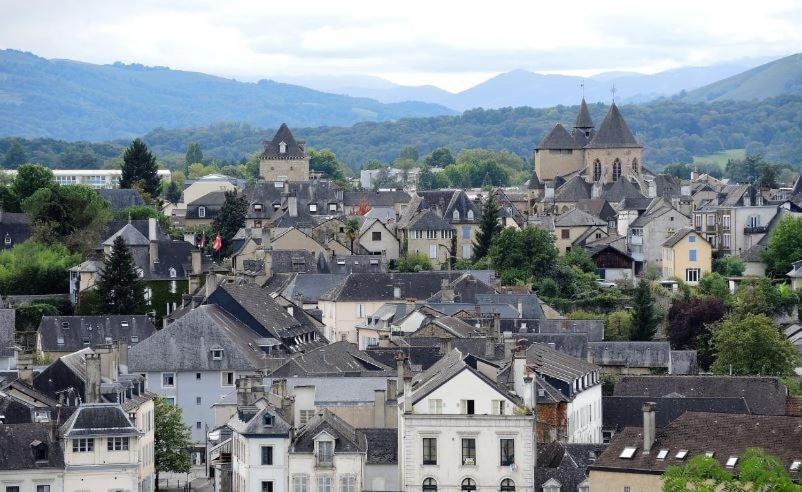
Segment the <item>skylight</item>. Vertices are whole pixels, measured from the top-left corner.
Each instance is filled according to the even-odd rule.
[[[794,460],[790,466],[790,471],[798,471],[802,462],[801,460]]]
[[[658,452],[657,459],[659,460],[663,460],[667,457],[668,453],[668,450],[666,449],[662,449]]]
[[[627,459],[631,459],[634,455],[637,449],[637,447],[625,447],[619,456],[621,458]]]
[[[738,460],[738,456],[730,456],[725,464],[726,468],[733,468],[736,464]]]
[[[715,454],[714,451],[707,451],[706,453],[705,451],[705,456],[709,458],[712,458],[714,455]]]
[[[675,458],[679,460],[683,460],[687,455],[688,454],[688,450],[684,449],[681,449],[676,453]]]

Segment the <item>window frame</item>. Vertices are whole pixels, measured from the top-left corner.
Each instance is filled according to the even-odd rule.
[[[90,438],[73,438],[71,444],[72,452],[75,453],[94,452],[94,438],[88,437]]]
[[[176,385],[175,376],[176,378],[176,373],[174,372],[162,372],[161,375],[162,375],[161,380],[161,387],[164,388],[174,388]],[[170,380],[172,381],[168,384],[165,383],[166,379],[165,379],[167,375],[170,375]]]
[[[111,452],[128,451],[130,445],[128,436],[116,436],[114,437],[107,437],[107,451]]]
[[[270,466],[274,465],[275,454],[273,445],[260,445],[260,462],[262,466]],[[267,456],[265,453],[267,450]]]
[[[509,466],[515,464],[515,438],[500,438],[499,441],[500,456],[499,454],[500,462],[500,466]]]
[[[476,438],[472,437],[465,437],[461,439],[461,466],[476,466],[477,461],[476,458]]]
[[[437,465],[437,437],[422,437],[422,465]]]
[[[221,374],[221,387],[230,387],[235,386],[236,381],[235,372],[233,371],[222,371]],[[227,383],[228,377],[226,377],[230,374],[231,376],[231,383]]]

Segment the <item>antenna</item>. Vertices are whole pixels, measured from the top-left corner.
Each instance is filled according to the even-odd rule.
[[[615,94],[617,91],[613,82],[611,89],[610,90],[612,97],[612,102],[615,103]]]

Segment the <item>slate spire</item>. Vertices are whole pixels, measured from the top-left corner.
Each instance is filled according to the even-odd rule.
[[[594,127],[584,96],[581,101],[580,107],[577,116],[574,128],[583,130],[590,129]]]
[[[616,104],[613,103],[607,113],[598,130],[586,148],[642,148],[629,129]]]

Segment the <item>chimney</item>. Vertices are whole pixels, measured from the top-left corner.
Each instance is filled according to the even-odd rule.
[[[97,353],[90,353],[85,356],[86,369],[85,392],[85,403],[96,403],[100,402],[101,368],[101,354]]]
[[[378,346],[381,348],[388,348],[391,346],[389,334],[385,332],[381,332],[383,333],[379,333],[379,339]]]
[[[446,355],[452,351],[453,345],[452,339],[449,337],[443,337],[439,339],[439,353],[442,355]]]
[[[33,376],[34,358],[32,353],[19,353],[17,360],[17,366],[18,378],[23,382],[29,385],[33,385]]]
[[[218,283],[217,274],[210,272],[207,276],[205,286],[205,295],[207,298],[217,289]]]
[[[287,380],[282,378],[277,379],[273,379],[271,386],[271,392],[278,396],[283,397],[287,396]]]
[[[374,392],[373,423],[373,428],[382,428],[386,427],[386,390],[382,389],[376,389]]]
[[[127,340],[118,340],[114,342],[117,344],[118,360],[119,372],[122,374],[128,374],[128,352],[129,348]]]
[[[198,249],[193,249],[191,253],[191,257],[192,275],[201,275],[202,271],[202,262],[201,251]]]
[[[155,269],[155,264],[159,262],[158,253],[157,221],[156,218],[148,218],[149,258],[149,265],[152,273]]]
[[[455,296],[453,286],[448,278],[443,278],[441,281],[441,301],[444,303],[453,303]]]
[[[397,365],[397,369],[396,388],[404,388],[403,383],[404,378],[406,370],[406,364],[407,356],[403,351],[399,351],[395,353],[395,358]]]
[[[236,380],[237,404],[239,406],[247,406],[252,404],[253,402],[251,391],[251,381],[249,377],[241,377]]]
[[[517,309],[519,313],[519,317],[522,318],[524,317],[523,304],[523,299],[522,297],[518,297],[517,302]]]
[[[484,350],[485,354],[484,355],[489,358],[494,357],[495,353],[495,347],[494,338],[490,336],[485,336],[485,346]]]
[[[643,440],[644,438],[643,452],[648,454],[650,451],[654,443],[656,434],[656,424],[655,413],[656,403],[652,402],[645,402],[642,407],[643,413]]]
[[[294,193],[287,197],[287,205],[288,215],[291,217],[298,217],[298,204],[297,197]]]
[[[386,392],[386,396],[387,400],[397,400],[398,393],[397,391],[398,385],[396,379],[387,379]]]
[[[412,379],[411,375],[405,375],[403,380],[404,384],[404,397],[403,410],[405,414],[412,413]]]
[[[187,293],[183,293],[185,294],[182,294],[182,307],[190,307],[192,302],[192,298],[191,294]]]
[[[512,333],[504,334],[504,340],[503,338],[504,348],[504,359],[508,359],[512,358],[515,341],[512,337]]]
[[[194,309],[198,307],[203,303],[204,299],[205,298],[201,295],[196,295],[192,297],[192,309]]]
[[[493,313],[493,334],[494,336],[498,336],[502,333],[500,319],[500,313]]]

